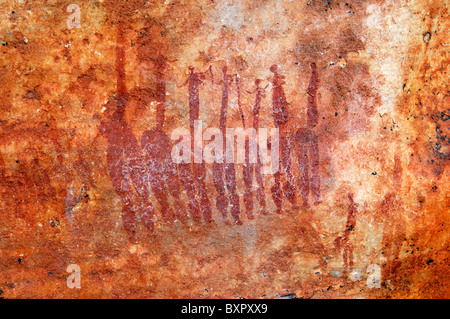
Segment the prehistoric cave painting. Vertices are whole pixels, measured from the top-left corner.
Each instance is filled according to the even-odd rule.
[[[215,187],[218,193],[218,197],[216,199],[216,207],[222,215],[223,220],[226,224],[230,224],[227,215],[228,207],[231,206],[231,214],[236,224],[242,224],[240,217],[240,210],[239,197],[236,191],[236,174],[234,164],[233,162],[229,163],[226,160],[221,163],[214,161],[213,166],[213,178]],[[227,145],[226,132],[227,113],[228,103],[229,86],[234,82],[234,76],[227,74],[227,66],[222,67],[223,77],[221,82],[222,86],[222,99],[220,115],[220,121],[219,128],[222,133],[224,153],[226,154]],[[229,201],[227,197],[227,191],[229,192]]]
[[[254,205],[253,200],[254,196],[253,187],[253,169],[252,164],[250,161],[250,143],[249,136],[245,135],[245,158],[243,166],[242,174],[245,188],[244,195],[244,204],[246,211],[249,220],[254,219],[253,208],[254,210]],[[237,98],[239,114],[241,118],[242,124],[242,128],[246,131],[245,116],[242,108],[241,97],[241,88],[239,74],[236,77],[236,84]]]
[[[349,193],[348,198],[350,203],[347,218],[345,229],[342,235],[337,237],[334,242],[334,247],[337,254],[339,254],[342,249],[343,262],[344,266],[343,275],[346,276],[349,272],[351,272],[354,265],[354,257],[353,253],[354,249],[352,241],[350,236],[355,229],[356,225],[357,211],[357,205],[354,201],[354,197],[353,193]]]
[[[167,69],[171,61],[162,53],[160,45],[155,58],[145,57],[146,61],[152,61],[154,78],[156,79],[156,89],[147,88],[143,92],[152,92],[156,102],[156,127],[145,132],[141,138],[141,145],[145,155],[145,167],[135,166],[145,177],[134,176],[135,182],[130,175],[122,174],[128,189],[132,185],[140,197],[139,202],[143,201],[151,205],[147,191],[135,188],[148,182],[161,208],[163,220],[168,222],[180,219],[186,222],[187,216],[181,197],[180,181],[189,200],[188,209],[190,217],[198,222],[202,217],[208,222],[212,222],[212,211],[206,181],[206,162],[198,163],[195,159],[196,150],[194,122],[199,119],[200,97],[200,87],[206,78],[208,71],[212,75],[211,66],[205,72],[196,72],[193,66],[189,66],[190,74],[183,86],[189,84],[189,98],[191,149],[195,161],[175,165],[171,159],[170,140],[164,130],[166,103],[166,83]],[[294,133],[295,140],[291,140],[288,124],[290,117],[289,106],[284,89],[285,77],[279,73],[277,65],[272,65],[269,70],[273,73],[272,84],[272,104],[274,125],[280,131],[280,170],[274,174],[274,183],[271,190],[277,213],[282,213],[284,196],[297,210],[295,187],[292,174],[291,151],[294,145],[298,148],[298,162],[300,174],[299,186],[304,208],[309,208],[309,194],[313,196],[315,205],[320,203],[319,157],[318,138],[315,131],[319,121],[316,95],[319,85],[319,79],[316,64],[311,62],[312,73],[308,89],[307,125]],[[234,163],[220,163],[214,162],[212,171],[214,185],[217,192],[216,207],[226,224],[230,224],[227,214],[229,210],[236,224],[241,224],[239,197],[237,190],[236,170]],[[257,145],[257,163],[249,162],[250,145],[246,138],[245,149],[245,162],[243,166],[243,180],[245,188],[244,203],[249,220],[253,218],[253,175],[257,182],[256,195],[261,211],[265,212],[266,205],[260,149]],[[123,38],[119,31],[116,64],[118,78],[117,85],[118,95],[113,103],[117,103],[117,112],[109,118],[121,122],[123,133],[129,137],[134,136],[123,117],[125,106],[129,100],[125,84],[125,71],[123,66],[125,54]],[[227,74],[227,66],[223,67],[222,94],[220,117],[220,128],[223,138],[223,144],[226,153],[226,131],[230,86],[235,82],[238,99],[239,109],[244,129],[245,121],[240,99],[240,85],[238,76]],[[262,89],[260,80],[255,80],[256,89],[250,94],[256,94],[253,116],[253,128],[258,131],[261,101],[265,96],[266,87]],[[134,149],[129,156],[137,156],[135,162],[141,162],[139,143],[133,141]],[[169,196],[173,197],[175,206],[171,207]]]
[[[135,235],[136,231],[137,213],[141,221],[150,233],[153,234],[154,224],[154,209],[152,204],[149,199],[150,194],[143,155],[139,144],[131,129],[124,119],[124,115],[127,102],[127,94],[124,67],[125,63],[124,42],[121,23],[118,23],[117,32],[116,57],[117,89],[117,97],[109,100],[106,106],[105,118],[101,123],[99,128],[101,133],[107,140],[107,165],[111,181],[116,192],[123,202],[122,213],[123,225],[131,243],[136,241]]]
[[[198,216],[196,213],[196,207],[198,207],[193,200],[192,195],[193,194],[192,185],[195,185],[195,188],[200,200],[200,208],[204,219],[209,223],[213,221],[211,206],[207,191],[205,180],[205,160],[200,163],[191,162],[191,165],[183,163],[179,165],[180,171],[180,176],[183,185],[186,189],[190,198],[189,208],[194,214],[194,218],[198,220]],[[189,67],[190,72],[189,77],[183,85],[188,84],[189,90],[190,129],[191,139],[191,153],[195,154],[194,135],[194,125],[195,121],[199,120],[199,113],[200,101],[199,88],[203,83],[206,78],[206,73],[209,71],[212,77],[211,67],[204,72],[195,72],[193,66]],[[189,171],[190,169],[187,165],[192,166],[192,178]]]
[[[114,108],[113,103],[116,104],[116,109],[112,114],[102,121],[100,129],[102,135],[106,138],[108,143],[107,150],[107,164],[109,173],[114,189],[121,199],[124,205],[122,209],[122,215],[124,227],[130,240],[135,242],[136,222],[136,211],[139,215],[141,220],[149,231],[153,233],[153,225],[154,211],[153,206],[149,200],[150,196],[144,161],[138,142],[131,129],[125,121],[119,110],[125,106],[125,97],[120,97],[116,100],[110,100],[107,105],[108,108]]]
[[[190,216],[194,221],[198,222],[201,220],[201,216],[200,207],[196,197],[196,190],[194,177],[192,169],[192,164],[188,163],[178,163],[178,169],[180,181],[182,185],[186,192],[186,194],[189,200],[188,207],[188,211]]]
[[[169,62],[176,62],[168,59],[159,52],[158,56],[153,60],[155,67],[156,86],[155,95],[157,104],[156,109],[156,128],[151,130],[144,132],[141,138],[141,145],[145,153],[148,177],[151,187],[156,198],[161,206],[162,219],[166,222],[170,222],[179,219],[186,223],[186,216],[185,206],[181,198],[181,192],[178,177],[177,167],[171,158],[171,146],[170,139],[164,131],[164,127],[166,103],[166,80],[164,72],[167,67]],[[176,210],[175,211],[170,207],[167,196],[167,188],[170,194],[174,198]]]
[[[266,214],[266,203],[264,187],[264,181],[262,172],[263,168],[261,160],[260,147],[257,142],[257,154],[256,163],[251,163],[249,158],[250,154],[249,148],[250,146],[247,138],[245,146],[245,159],[243,177],[246,190],[244,194],[244,202],[248,212],[253,212],[253,200],[254,196],[253,191],[253,177],[255,177],[257,184],[256,197],[260,207],[260,214]],[[262,99],[266,97],[265,92],[268,86],[268,83],[263,89],[260,85],[261,83],[261,79],[256,79],[254,83],[256,87],[252,92],[248,91],[246,92],[250,94],[256,94],[255,100],[255,104],[253,109],[252,126],[258,134],[259,130],[259,119]]]
[[[170,60],[159,52],[158,56],[153,61],[155,65],[156,87],[155,94],[157,103],[156,110],[156,121],[157,129],[163,130],[164,123],[165,119],[166,101],[166,82],[165,71],[168,67],[168,63],[173,63],[178,60]]]
[[[445,35],[447,7],[436,1],[355,1],[347,3],[336,1],[96,1],[84,4],[84,22],[81,29],[66,29],[66,6],[40,1],[3,1],[6,26],[1,39],[4,64],[1,74],[2,109],[0,133],[12,139],[17,131],[4,128],[19,122],[28,131],[13,143],[0,143],[5,164],[0,164],[2,220],[2,297],[77,297],[78,289],[53,289],[56,277],[60,278],[69,262],[80,264],[84,278],[81,293],[89,297],[241,297],[270,298],[283,287],[305,298],[404,296],[448,296],[449,288],[441,278],[448,278],[448,200],[447,191],[449,137],[446,40]],[[261,216],[244,226],[204,227],[192,162],[184,173],[176,163],[177,174],[159,164],[164,177],[156,177],[143,156],[143,178],[153,178],[164,187],[169,208],[180,211],[168,184],[172,173],[183,181],[181,195],[192,217],[202,220],[187,227],[161,224],[161,236],[150,243],[145,233],[135,236],[143,245],[129,246],[120,215],[123,204],[113,188],[107,165],[108,140],[98,134],[96,147],[92,138],[99,121],[91,116],[96,112],[107,122],[118,101],[126,103],[125,122],[144,151],[143,131],[159,128],[170,137],[170,129],[182,126],[187,109],[188,87],[171,93],[171,82],[186,80],[189,64],[195,65],[195,71],[203,71],[211,64],[221,80],[221,65],[227,65],[229,74],[240,72],[241,88],[253,93],[242,99],[248,128],[258,117],[261,132],[273,123],[271,96],[257,103],[258,93],[272,77],[268,67],[277,62],[279,73],[286,76],[284,88],[292,117],[282,135],[298,133],[299,139],[291,141],[293,179],[302,210],[293,210],[287,198],[281,198],[286,215]],[[309,271],[318,258],[327,257],[321,244],[332,249],[334,238],[343,235],[351,211],[348,193],[354,192],[356,202],[369,201],[368,212],[357,206],[357,231],[347,235],[353,246],[354,271],[374,262],[383,266],[385,280],[393,279],[395,289],[370,289],[363,271],[362,279],[338,278],[322,269],[319,276]],[[264,207],[271,215],[277,209],[271,198],[272,176],[258,173],[260,158],[257,163],[244,164],[242,178],[239,165],[235,164],[238,195],[242,190],[241,219],[246,223],[245,213]],[[127,95],[120,97],[114,83],[114,41],[116,24],[121,23],[130,27],[124,32],[127,57]],[[403,190],[385,196],[391,159],[382,155],[397,146],[402,150]],[[209,91],[200,86],[201,120],[219,123],[220,88]],[[141,72],[136,38],[142,25],[150,25],[145,46],[149,73]],[[215,220],[223,225],[215,204],[217,193],[212,182],[212,165],[206,164],[206,186]],[[38,135],[47,135],[36,164],[27,153],[23,136],[35,141]],[[142,199],[125,167],[126,181],[137,222]],[[158,71],[155,39],[164,43],[163,57],[180,60]],[[328,267],[350,265],[351,251],[344,245]],[[67,216],[73,210],[75,227],[65,218],[59,228],[49,224],[50,214],[63,214],[65,208]],[[242,126],[231,114],[236,87],[230,85],[227,126]],[[403,225],[395,225],[400,212],[409,217],[407,240],[399,247]],[[314,60],[320,81],[316,94],[307,91]],[[56,195],[49,189],[39,196],[37,184],[45,184],[40,175],[47,174]],[[89,205],[80,206],[82,183],[91,197]],[[353,185],[337,197],[335,191],[344,179]],[[148,180],[148,191],[156,211],[161,207]],[[380,214],[381,228],[371,228],[373,214]],[[158,102],[166,99],[165,120]],[[125,140],[118,148],[125,162]],[[39,198],[57,196],[54,202],[45,203]],[[316,197],[327,203],[313,207]],[[309,125],[314,118],[319,122],[312,130]],[[409,239],[416,246],[407,253]],[[22,264],[17,263],[18,254],[24,254]],[[299,159],[298,146],[306,155]],[[57,150],[50,137],[62,146]],[[317,103],[317,113],[308,99]],[[379,212],[372,211],[378,200]],[[56,121],[46,121],[50,113]],[[246,145],[246,160],[251,148]],[[286,178],[282,168],[281,184]],[[256,77],[264,81],[254,85]]]
[[[299,129],[296,133],[296,139],[298,147],[298,159],[300,175],[299,187],[303,202],[303,207],[308,208],[309,206],[309,195],[311,191],[314,198],[314,205],[320,204],[320,188],[319,165],[319,154],[318,139],[314,129],[318,122],[318,113],[316,101],[316,93],[320,82],[319,81],[316,64],[312,62],[311,67],[312,71],[308,91],[307,126],[308,127]]]
[[[274,123],[275,127],[279,129],[280,161],[280,168],[283,167],[285,174],[285,181],[282,188],[281,183],[281,170],[277,171],[274,175],[274,184],[271,189],[272,193],[272,196],[277,208],[277,213],[282,213],[283,194],[290,201],[294,208],[297,208],[296,204],[295,187],[292,181],[291,150],[290,139],[287,134],[286,130],[290,115],[289,113],[288,104],[283,86],[286,82],[284,81],[285,77],[278,73],[278,69],[277,65],[272,65],[269,70],[273,73],[272,86],[272,100]]]
[[[250,143],[249,138],[246,134],[245,139],[245,158],[242,169],[242,174],[245,188],[244,195],[244,204],[247,216],[250,220],[254,218],[253,211],[254,207],[253,198],[254,197],[253,190],[253,177],[252,168],[250,165]],[[245,116],[242,108],[241,95],[241,87],[239,75],[236,75],[236,84],[237,100],[239,115],[241,119],[242,123],[242,128],[246,131]]]
[[[381,215],[384,222],[384,225],[381,250],[384,261],[382,265],[382,282],[385,284],[399,269],[401,265],[401,262],[399,258],[402,246],[404,242],[406,234],[406,230],[405,221],[403,215],[403,203],[398,194],[401,188],[402,180],[402,169],[400,155],[395,153],[394,159],[393,180],[393,189],[385,195],[381,204]]]

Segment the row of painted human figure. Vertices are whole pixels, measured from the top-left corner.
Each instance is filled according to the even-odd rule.
[[[118,71],[117,98],[109,101],[108,109],[116,110],[101,122],[100,131],[108,140],[107,161],[109,173],[113,186],[123,202],[122,214],[124,227],[131,242],[135,240],[137,215],[149,231],[153,233],[154,221],[154,208],[150,200],[150,186],[161,208],[162,217],[168,222],[178,219],[186,223],[188,216],[197,221],[203,219],[212,223],[212,210],[205,182],[205,163],[188,163],[174,164],[171,158],[171,142],[164,130],[166,83],[164,73],[168,60],[160,54],[155,60],[156,80],[157,119],[155,128],[144,133],[139,143],[124,118],[125,107],[128,101],[128,95],[126,91],[123,55],[118,54],[117,65]],[[319,159],[318,142],[314,129],[318,122],[318,115],[316,97],[319,81],[316,66],[313,62],[308,92],[307,127],[297,130],[292,137],[285,135],[289,114],[288,105],[283,87],[284,77],[278,73],[277,66],[273,65],[270,69],[273,74],[272,85],[272,100],[274,123],[280,132],[280,160],[285,183],[281,186],[281,171],[277,172],[274,177],[275,182],[271,189],[272,197],[277,208],[277,213],[281,213],[284,196],[296,207],[295,187],[292,181],[291,158],[291,145],[296,144],[300,177],[299,187],[304,207],[309,207],[308,199],[311,192],[314,199],[314,204],[320,203]],[[395,212],[401,211],[401,203],[398,198],[397,194],[401,186],[402,169],[399,154],[395,155],[393,191],[386,195],[381,206],[381,214],[385,220],[382,245],[386,258],[386,263],[383,269],[383,277],[387,278],[398,266],[398,258],[402,241],[405,235],[404,222]],[[225,223],[229,224],[228,208],[236,224],[240,224],[240,201],[236,189],[236,173],[234,163],[213,163],[213,180],[217,192],[216,207],[221,214]],[[254,164],[246,162],[243,166],[243,176],[245,188],[244,203],[248,218],[253,218],[253,201],[256,196],[261,212],[265,213],[266,203],[261,161]],[[354,201],[353,194],[348,193],[349,207],[345,230],[334,242],[335,253],[342,253],[345,270],[353,268],[353,247],[351,236],[356,226],[357,205]],[[212,73],[211,67],[205,72],[195,72],[194,67],[189,67],[190,73],[185,85],[189,84],[189,100],[191,141],[194,133],[194,121],[199,119],[199,108],[200,102],[199,87],[208,72]],[[220,117],[220,130],[225,130],[230,85],[234,82],[236,86],[240,113],[245,127],[244,117],[240,103],[239,77],[230,75],[224,66],[222,84],[222,99]],[[266,88],[261,87],[261,80],[257,79],[252,94],[256,94],[253,111],[252,126],[257,130],[259,126],[259,113]],[[189,200],[187,210],[181,197],[183,187]],[[256,195],[253,191],[253,177],[257,182]],[[169,203],[169,195],[174,203],[173,208]]]
[[[107,164],[112,183],[123,204],[123,223],[130,240],[134,240],[137,216],[149,230],[153,232],[154,216],[154,208],[150,200],[150,188],[161,207],[161,215],[166,222],[177,220],[186,221],[188,216],[197,221],[203,218],[207,222],[213,222],[212,210],[205,181],[205,163],[174,164],[171,157],[171,142],[164,130],[166,99],[166,81],[164,73],[169,61],[161,54],[154,59],[156,80],[155,97],[157,103],[155,128],[144,132],[139,143],[124,118],[125,109],[129,97],[125,85],[124,60],[119,50],[116,64],[118,77],[116,98],[108,102],[107,109],[114,110],[101,122],[100,131],[107,139]],[[284,76],[278,73],[277,66],[273,65],[270,69],[273,74],[272,87],[272,101],[274,124],[279,130],[280,170],[274,174],[274,184],[271,188],[272,196],[278,213],[282,212],[283,197],[287,198],[294,208],[298,208],[296,204],[295,188],[292,177],[291,146],[294,141],[299,150],[298,160],[300,173],[300,190],[303,201],[303,206],[308,207],[308,198],[311,190],[315,205],[319,203],[320,189],[318,169],[319,162],[318,141],[313,129],[318,124],[318,115],[315,97],[319,82],[316,65],[311,63],[312,72],[308,90],[307,127],[297,130],[292,139],[285,133],[290,115],[284,89]],[[240,216],[241,209],[236,180],[236,169],[234,163],[213,163],[213,180],[217,195],[215,205],[226,224],[231,224],[227,214],[229,209],[235,224],[242,224]],[[248,162],[248,143],[246,147],[247,161],[243,166],[243,176],[245,187],[244,202],[248,218],[253,219],[254,199],[256,197],[262,213],[266,213],[266,203],[261,162],[259,156],[256,164]],[[197,72],[191,65],[189,77],[185,83],[189,88],[190,132],[193,142],[194,128],[194,121],[199,120],[200,87],[209,72],[212,76],[211,66],[206,72]],[[227,67],[223,67],[222,90],[222,99],[220,115],[220,129],[225,137],[229,91],[232,84],[236,84],[239,106],[245,129],[245,123],[240,101],[239,76],[227,74]],[[253,128],[258,131],[259,123],[259,112],[266,88],[261,87],[261,80],[257,79],[254,91],[249,93],[256,94],[253,112]],[[186,209],[181,196],[183,186],[189,201]],[[253,191],[253,180],[255,176],[257,183],[256,195]],[[169,196],[172,197],[173,207],[169,204]],[[282,172],[285,180],[282,186]]]

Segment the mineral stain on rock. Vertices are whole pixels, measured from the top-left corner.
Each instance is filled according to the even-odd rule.
[[[448,1],[298,1],[278,0],[256,1],[134,1],[10,1],[1,3],[0,52],[0,298],[9,298],[281,298],[449,298],[449,182]],[[257,162],[250,162],[251,144],[248,138],[244,144],[245,162],[234,163],[173,162],[173,146],[190,136],[188,147],[195,154],[195,122],[201,119],[203,132],[208,128],[217,128],[223,138],[227,128],[278,129],[279,138],[257,143]],[[272,174],[263,174],[264,159],[260,151],[274,152],[279,142],[279,170]],[[82,278],[80,290],[67,287],[67,265],[78,264]],[[80,27],[71,27],[67,8],[72,2],[80,7]],[[187,133],[179,140],[172,140],[172,132],[182,129]]]

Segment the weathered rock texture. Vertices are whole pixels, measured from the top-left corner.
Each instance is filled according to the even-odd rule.
[[[447,0],[400,1],[214,0],[121,1],[117,0],[13,0],[1,2],[0,105],[0,296],[7,298],[188,298],[272,298],[290,294],[304,298],[449,298],[449,82],[449,17]],[[171,132],[178,128],[189,129],[195,118],[204,121],[204,127],[241,127],[280,128],[280,174],[259,176],[256,165],[177,165],[171,162]],[[66,268],[73,263],[81,269],[81,288],[68,289]],[[80,27],[69,28],[67,7],[72,3],[80,6]],[[381,274],[379,289],[376,282],[378,270]]]

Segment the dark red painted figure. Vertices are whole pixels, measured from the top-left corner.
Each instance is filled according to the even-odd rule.
[[[318,115],[316,99],[316,94],[319,83],[319,79],[315,62],[311,64],[312,71],[311,78],[308,89],[307,127],[299,129],[296,133],[296,139],[299,151],[298,154],[300,177],[299,185],[304,207],[309,208],[309,195],[311,191],[314,198],[314,205],[320,204],[320,189],[319,166],[319,155],[318,138],[314,130],[315,127],[318,123]]]
[[[284,76],[279,74],[277,69],[277,65],[272,65],[270,71],[274,73],[273,80],[273,94],[272,98],[274,123],[275,127],[279,129],[280,168],[280,169],[284,169],[285,177],[285,181],[282,191],[281,184],[281,171],[274,173],[275,182],[271,189],[273,199],[277,207],[277,213],[282,213],[282,201],[283,193],[296,209],[295,188],[292,182],[292,169],[290,155],[290,141],[285,132],[289,118],[288,104],[283,87],[285,83]]]
[[[384,225],[382,241],[383,257],[386,259],[382,266],[382,281],[385,285],[387,280],[391,279],[399,269],[401,265],[401,262],[399,257],[406,235],[406,229],[404,217],[401,212],[404,211],[403,203],[398,193],[401,188],[402,180],[402,169],[400,155],[396,154],[394,158],[393,183],[393,190],[389,192],[385,195],[381,204],[381,215],[384,221]]]
[[[350,204],[348,212],[346,225],[343,234],[335,239],[334,244],[337,253],[340,253],[341,249],[343,250],[344,274],[344,276],[347,275],[348,271],[351,271],[354,265],[353,254],[353,250],[354,250],[352,242],[350,239],[350,234],[355,230],[356,224],[357,205],[354,201],[352,193],[348,193],[348,197]]]
[[[266,209],[266,203],[264,189],[264,184],[262,170],[263,169],[261,160],[260,147],[257,142],[257,163],[250,163],[249,154],[250,153],[248,140],[246,140],[246,146],[245,155],[246,161],[244,164],[244,172],[243,176],[246,189],[244,196],[244,203],[248,212],[253,212],[253,200],[254,196],[253,189],[253,176],[255,176],[258,187],[256,191],[256,197],[259,203],[260,209],[262,214],[266,214],[265,207]],[[253,111],[253,121],[252,126],[258,134],[259,128],[259,115],[262,99],[266,97],[265,92],[268,86],[268,85],[264,88],[260,87],[261,80],[255,80],[256,89],[252,92],[246,92],[252,94],[256,93],[255,104]]]
[[[318,76],[317,67],[315,63],[311,63],[311,68],[312,70],[310,82],[308,88],[308,97],[307,120],[307,124],[310,129],[314,128],[318,123],[319,118],[318,117],[318,112],[316,100],[316,93],[319,86],[320,81]]]
[[[192,164],[179,164],[180,176],[182,182],[187,192],[190,199],[189,209],[194,219],[199,220],[198,205],[192,199],[193,193],[197,192],[200,202],[200,209],[205,220],[210,223],[213,222],[211,206],[206,187],[205,180],[205,160],[200,163],[196,163],[192,161]],[[189,84],[189,98],[190,120],[191,146],[191,153],[194,154],[194,122],[199,119],[199,88],[205,78],[205,73],[210,71],[212,76],[211,68],[204,72],[194,72],[194,66],[189,66],[190,74],[184,85]]]
[[[117,36],[117,45],[116,49],[117,53],[116,62],[117,84],[117,97],[108,102],[106,112],[110,112],[100,125],[100,132],[107,140],[107,162],[108,170],[114,189],[121,199],[124,205],[122,209],[122,214],[123,224],[128,237],[131,242],[136,242],[135,234],[136,230],[136,215],[139,215],[140,219],[151,234],[153,234],[154,226],[154,209],[152,204],[149,200],[150,196],[146,171],[143,157],[140,146],[131,129],[125,121],[124,116],[127,101],[127,97],[124,65],[125,63],[124,40],[122,36],[121,24],[119,22]]]
[[[125,107],[126,101],[125,97],[119,96],[117,100],[108,102],[108,104],[117,103],[117,110],[108,118],[101,123],[100,130],[101,134],[106,137],[108,142],[107,153],[107,164],[109,173],[114,189],[121,199],[124,205],[122,209],[122,215],[124,227],[131,242],[135,242],[136,220],[136,213],[139,215],[141,220],[152,234],[154,225],[154,210],[153,206],[149,200],[150,196],[144,161],[139,144],[131,129],[123,118],[121,109]]]
[[[166,102],[166,81],[164,72],[168,65],[169,60],[160,53],[154,61],[155,65],[156,87],[155,94],[155,98],[157,102],[156,115],[156,120],[157,124],[155,129],[149,130],[144,133],[141,138],[141,145],[145,153],[145,157],[148,173],[149,181],[155,196],[161,206],[162,217],[164,221],[169,222],[179,219],[183,222],[187,222],[187,217],[184,204],[181,198],[181,193],[176,165],[171,158],[171,142],[164,130],[164,126]],[[175,213],[168,201],[168,192],[175,199]]]
[[[228,206],[230,205],[231,214],[236,224],[242,224],[240,217],[240,209],[239,196],[236,192],[236,175],[234,162],[228,163],[225,156],[227,147],[226,142],[226,127],[228,103],[229,87],[233,82],[233,76],[227,74],[227,68],[225,65],[222,69],[223,73],[222,88],[222,99],[220,115],[220,121],[219,128],[222,133],[223,139],[223,146],[224,154],[222,163],[218,163],[214,160],[213,169],[213,176],[214,184],[218,193],[218,197],[216,199],[216,207],[222,215],[223,220],[226,224],[230,223],[227,217]],[[228,204],[227,189],[229,193],[229,202]]]
[[[252,163],[250,163],[250,143],[249,138],[246,134],[245,139],[245,160],[243,166],[243,176],[244,184],[246,189],[244,193],[244,203],[246,210],[247,216],[250,220],[254,219],[253,210],[254,207],[253,202],[253,168]],[[241,98],[240,79],[238,75],[236,75],[236,86],[238,107],[239,113],[242,121],[242,125],[244,130],[246,129],[245,118],[241,102]]]
[[[201,218],[200,207],[196,197],[196,192],[195,181],[192,169],[192,163],[180,163],[178,165],[179,177],[182,185],[186,191],[187,196],[189,199],[188,208],[189,214],[191,218],[198,222]]]

